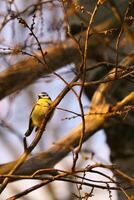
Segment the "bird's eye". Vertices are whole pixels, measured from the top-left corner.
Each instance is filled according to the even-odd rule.
[[[38,95],[38,98],[50,98],[46,93],[42,93]]]

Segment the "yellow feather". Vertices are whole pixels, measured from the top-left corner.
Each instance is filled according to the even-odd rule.
[[[35,105],[33,109],[31,114],[31,118],[33,126],[38,127],[40,127],[45,116],[46,111],[49,109],[50,105],[52,102],[50,99],[46,98],[41,98],[40,100],[39,98]]]

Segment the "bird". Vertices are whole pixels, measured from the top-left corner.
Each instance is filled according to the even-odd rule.
[[[45,115],[48,110],[49,109],[52,102],[52,100],[49,95],[45,92],[40,92],[42,93],[38,94],[38,98],[35,104],[36,105],[34,105],[29,118],[29,125],[28,129],[25,134],[25,138],[26,137],[30,136],[34,128],[36,128],[35,131],[36,131],[40,128],[44,118],[45,118]],[[52,114],[51,112],[49,119],[50,120],[52,116]]]

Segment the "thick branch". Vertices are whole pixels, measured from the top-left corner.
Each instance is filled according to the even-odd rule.
[[[79,52],[77,46],[77,44],[71,39],[66,39],[68,40],[60,44],[56,45],[53,47],[46,48],[43,53],[47,52],[46,59],[47,63],[49,67],[49,70],[45,64],[44,65],[38,62],[35,58],[31,57],[23,59],[22,61],[18,62],[10,67],[10,68],[0,73],[0,99],[1,99],[15,91],[19,90],[32,83],[39,78],[45,75],[49,74],[59,68],[74,61],[77,65],[80,61],[79,58]],[[43,61],[41,53],[38,53],[36,57]]]
[[[53,167],[70,152],[74,150],[74,148],[78,146],[81,134],[82,128],[82,123],[81,123],[66,136],[58,142],[53,145],[48,151],[39,153],[35,155],[29,159],[25,161],[23,165],[17,170],[15,174],[20,175],[31,175],[40,169],[51,168]],[[85,117],[85,134],[84,141],[85,141],[93,135],[96,131],[104,127],[106,121],[110,118],[109,109],[109,104],[104,103],[101,107],[101,105],[96,105],[98,113],[99,114],[96,113],[92,114],[93,111],[86,116]],[[0,166],[0,174],[8,174],[13,167],[17,161],[14,161]],[[120,106],[117,102],[118,108],[120,108]],[[2,180],[1,178],[0,183]],[[123,99],[122,102],[124,101]]]
[[[27,175],[34,173],[37,169],[52,167],[62,159],[71,151],[78,145],[81,134],[82,128],[82,124],[79,125],[79,126],[75,128],[72,132],[55,144],[47,151],[36,155],[28,160],[20,167],[16,173],[19,174],[29,174]],[[101,114],[96,114],[98,113],[108,113],[109,111],[109,104],[107,104],[105,97],[105,93],[111,85],[111,82],[106,82],[108,83],[103,83],[99,86],[92,99],[92,107],[91,112],[90,110],[89,115],[85,116],[85,134],[84,141],[86,140],[98,130],[103,127],[106,120],[106,119],[110,117],[110,115]],[[5,174],[9,172],[13,167],[16,161],[9,163],[0,166],[0,174]],[[127,66],[131,65],[134,61],[134,59],[133,55],[126,57],[120,64],[124,65],[122,66]],[[111,74],[107,77],[105,78],[111,78],[115,77],[115,69],[113,69]],[[97,113],[95,114],[90,116],[90,112],[93,113]],[[120,104],[116,104],[119,106],[120,108]]]
[[[43,50],[44,54],[47,53],[46,57],[47,65],[49,66],[49,70],[44,63],[44,65],[38,62],[35,58],[31,57],[27,57],[21,61],[20,61],[13,65],[8,69],[0,73],[0,99],[4,98],[5,97],[18,90],[22,89],[28,85],[32,83],[39,78],[45,75],[49,74],[53,72],[57,69],[62,67],[68,64],[73,63],[77,65],[81,62],[81,57],[78,48],[78,44],[73,39],[69,38],[66,39],[66,40],[61,43],[56,45],[56,44]],[[88,49],[87,58],[90,58],[89,57],[93,59],[97,54],[97,58],[101,56],[102,57],[104,56],[102,51],[100,50],[102,49],[104,44],[103,39],[103,35],[96,35],[92,37],[88,44]],[[83,33],[77,36],[77,38],[80,44],[81,48],[83,48],[85,44],[85,32],[83,32]],[[95,32],[98,31],[107,30],[108,24],[105,24],[105,26],[101,26],[101,22],[98,27],[98,25],[94,27]],[[41,53],[37,53],[37,58],[43,61],[43,59]],[[102,43],[101,49],[100,48],[100,43]],[[91,30],[91,34],[92,32],[94,30]],[[109,54],[110,56],[110,51]]]
[[[82,128],[82,124],[80,124],[80,125],[73,130],[72,130],[70,134],[69,134],[58,142],[53,145],[49,150],[45,152],[39,153],[25,162],[17,171],[16,174],[25,174],[29,175],[42,168],[48,168],[52,167],[62,159],[71,151],[78,145],[81,134]],[[90,115],[85,117],[85,125],[86,129],[85,132],[85,136],[84,140],[87,140],[90,136],[91,138],[92,134],[96,132],[103,124],[105,119],[104,115],[100,115],[99,117],[96,117],[96,115]],[[7,174],[12,168],[17,161],[13,162],[6,164],[0,166],[0,174]]]

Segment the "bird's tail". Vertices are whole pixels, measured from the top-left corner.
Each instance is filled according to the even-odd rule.
[[[28,137],[32,132],[34,127],[30,126],[32,127],[28,127],[30,128],[26,131],[25,136],[26,137]]]

